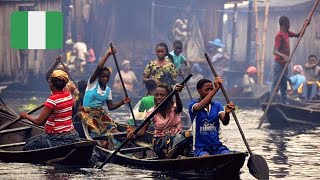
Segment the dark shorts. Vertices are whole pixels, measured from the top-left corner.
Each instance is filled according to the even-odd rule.
[[[218,145],[211,147],[207,147],[195,148],[194,153],[194,155],[195,157],[205,155],[205,154],[212,155],[222,154],[226,154],[231,152],[227,147],[221,144],[222,145]]]
[[[44,133],[46,134],[42,134],[29,138],[26,143],[26,144],[23,149],[24,150],[30,150],[46,148],[57,146],[65,145],[74,143],[80,141],[80,139],[78,133],[62,134],[48,134]]]

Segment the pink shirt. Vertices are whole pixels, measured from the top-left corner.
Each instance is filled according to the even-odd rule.
[[[157,137],[162,137],[166,135],[175,135],[181,132],[182,128],[181,119],[181,113],[177,113],[176,110],[176,104],[174,104],[166,115],[166,118],[165,118],[159,113],[156,114],[153,119],[154,127],[155,128],[154,132],[154,136]],[[153,108],[149,109],[146,115],[147,116],[153,112],[155,108],[156,107],[151,107]]]

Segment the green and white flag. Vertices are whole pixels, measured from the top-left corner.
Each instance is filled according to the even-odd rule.
[[[63,42],[63,17],[61,12],[47,11],[16,11],[11,14],[11,36],[10,34],[11,42],[11,48],[20,49],[57,49],[62,48]]]

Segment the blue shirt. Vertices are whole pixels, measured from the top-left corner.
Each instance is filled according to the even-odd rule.
[[[106,102],[108,100],[112,100],[112,95],[111,90],[107,85],[104,91],[101,89],[97,78],[94,82],[90,84],[90,79],[88,80],[88,84],[86,88],[85,94],[83,102],[83,106],[92,108],[103,107],[105,101]]]
[[[185,62],[186,60],[186,59],[181,53],[177,56],[174,52],[175,51],[171,51],[170,53],[173,57],[173,62],[175,66],[176,69],[179,70],[181,66],[181,64]]]
[[[298,74],[291,76],[290,79],[291,81],[293,86],[293,90],[294,90],[296,91],[302,83],[306,80],[304,75]]]
[[[197,103],[199,102],[196,101],[192,101],[189,105],[189,111],[191,122],[192,120],[193,128],[192,126],[194,137],[193,142],[195,148],[208,147],[222,144],[219,139],[219,127],[220,129],[219,114],[222,112],[224,112],[224,108],[220,102],[212,102],[209,106],[209,112],[205,109],[202,110],[196,113],[193,112],[193,106]]]

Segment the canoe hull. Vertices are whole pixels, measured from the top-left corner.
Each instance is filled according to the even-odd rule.
[[[84,139],[82,141],[67,145],[58,146],[54,147],[41,149],[26,151],[22,151],[23,145],[16,146],[4,147],[0,148],[0,161],[5,162],[35,163],[48,164],[76,165],[87,165],[92,155],[93,150],[97,142]],[[37,126],[27,121],[22,120],[7,128],[7,129],[23,127],[30,127],[30,130],[26,131],[9,133],[0,135],[0,145],[12,144],[14,143],[25,142],[29,138],[33,136],[45,133],[43,127]],[[10,121],[13,119],[8,119],[0,116],[0,124]]]
[[[288,105],[277,103],[272,103],[270,106],[267,116],[269,122],[271,126],[285,126],[302,125],[300,124],[319,126],[320,124],[320,110],[318,110],[310,108],[305,108],[300,106]],[[265,103],[263,104],[262,105],[262,109],[265,110],[267,104]]]

